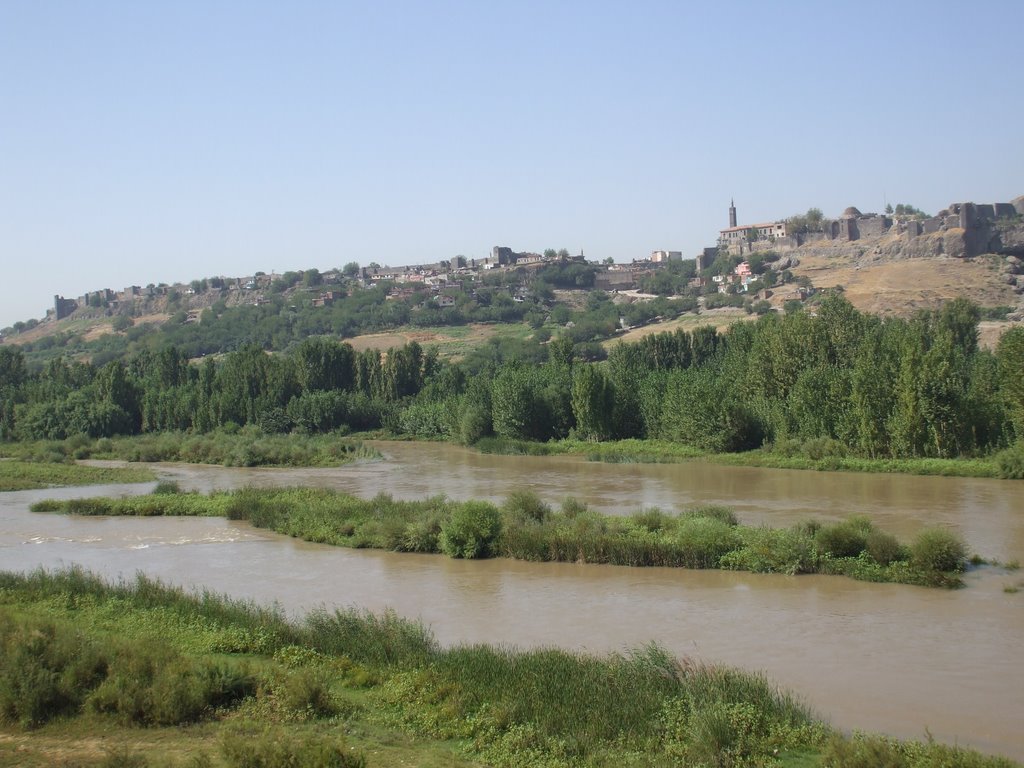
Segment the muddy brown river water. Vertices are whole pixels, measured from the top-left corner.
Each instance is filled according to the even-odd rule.
[[[1024,588],[1013,594],[1003,589],[1024,583],[1024,572],[988,566],[968,573],[966,589],[955,591],[860,583],[839,577],[785,576],[495,560],[468,562],[437,556],[349,550],[305,543],[221,519],[111,519],[32,514],[27,505],[39,498],[141,493],[153,487],[149,484],[0,494],[0,568],[20,570],[76,563],[111,577],[142,571],[165,580],[265,602],[277,602],[296,615],[318,606],[359,606],[422,619],[443,643],[486,642],[524,647],[551,645],[597,652],[622,651],[654,641],[681,655],[760,671],[801,696],[836,726],[922,739],[928,731],[938,739],[1024,760]],[[784,525],[810,517],[834,519],[862,513],[893,534],[908,538],[925,525],[945,525],[962,532],[972,550],[992,559],[1024,561],[1024,483],[992,480],[828,473],[725,467],[695,463],[668,465],[604,465],[570,457],[490,457],[444,444],[380,443],[387,460],[337,469],[237,469],[173,464],[155,465],[159,474],[192,489],[280,485],[318,485],[370,496],[383,491],[403,499],[443,493],[453,498],[501,498],[511,490],[530,487],[552,503],[572,494],[608,514],[626,514],[651,505],[674,511],[697,502],[732,505],[744,523]]]

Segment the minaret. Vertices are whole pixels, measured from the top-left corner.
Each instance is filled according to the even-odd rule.
[[[729,227],[734,229],[737,225],[737,215],[736,210],[733,199],[731,199],[729,211]]]

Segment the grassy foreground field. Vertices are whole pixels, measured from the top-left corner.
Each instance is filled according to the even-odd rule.
[[[188,594],[141,577],[114,586],[78,570],[0,575],[0,765],[43,766],[261,767],[448,766],[760,766],[1008,768],[1014,763],[954,747],[842,735],[820,721],[799,702],[758,675],[673,658],[655,646],[601,658],[553,649],[526,652],[482,646],[440,647],[423,627],[388,614],[380,616],[354,611],[316,612],[299,621],[288,621],[280,612],[208,594]]]

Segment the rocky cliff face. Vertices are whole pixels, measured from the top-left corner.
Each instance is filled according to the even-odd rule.
[[[996,227],[997,231],[990,242],[991,252],[1007,256],[1024,257],[1024,220],[1020,221],[1014,221],[998,222]]]
[[[842,285],[848,297],[860,309],[885,314],[908,315],[919,309],[935,307],[956,296],[964,296],[985,307],[1008,306],[1013,308],[1009,317],[1014,321],[1024,320],[1024,218],[1007,217],[984,227],[974,227],[971,232],[952,226],[912,237],[894,227],[884,234],[851,241],[818,239],[784,253],[800,266],[793,268],[794,275],[809,277],[815,287],[826,288]],[[971,237],[982,238],[980,247]]]
[[[899,260],[904,259],[945,257],[952,258],[969,258],[990,255],[1024,257],[1024,219],[994,222],[990,225],[969,232],[961,228],[951,228],[910,238],[901,233],[892,231],[877,237],[864,237],[854,241],[833,241],[817,240],[802,245],[791,252],[796,257],[815,255],[837,257]]]

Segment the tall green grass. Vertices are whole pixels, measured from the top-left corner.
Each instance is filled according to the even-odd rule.
[[[212,662],[184,656],[169,643],[131,637],[117,643],[88,620],[110,602],[117,608],[123,627],[138,628],[135,614],[175,612],[197,621],[214,619],[226,630],[270,629],[273,640],[258,652],[266,657],[301,659],[277,694],[295,709],[316,707],[322,715],[331,713],[328,675],[332,669],[348,670],[354,663],[373,671],[385,712],[419,734],[470,740],[480,753],[507,764],[501,756],[513,738],[527,732],[538,752],[572,759],[575,763],[613,749],[659,750],[681,744],[687,734],[667,728],[667,717],[678,723],[681,705],[689,712],[715,702],[753,707],[780,732],[787,729],[792,739],[805,738],[813,722],[809,710],[759,677],[716,667],[680,663],[656,646],[603,658],[550,648],[526,652],[483,646],[440,647],[422,625],[387,614],[379,616],[357,611],[316,612],[298,622],[288,621],[276,612],[207,595],[190,594],[145,578],[109,585],[81,570],[0,575],[3,615],[36,606],[60,617],[45,619],[66,646],[60,658],[77,665],[67,677],[77,698],[66,698],[49,713],[56,717],[86,710],[127,724],[154,725],[187,722],[208,716],[213,710],[259,696],[257,689],[265,685],[229,659]],[[22,627],[22,635],[38,634],[38,621]],[[318,659],[344,661],[312,667],[303,662]],[[0,659],[0,675],[12,670],[12,665]],[[14,674],[24,676],[23,663]]]
[[[175,725],[198,720],[215,708],[227,706],[255,693],[255,680],[239,667],[188,659],[165,643],[154,641],[140,642],[91,637],[65,621],[30,619],[0,608],[0,720],[17,723],[27,728],[38,727],[57,717],[76,714],[83,709],[110,715],[128,724]]]
[[[867,737],[846,738],[815,718],[806,706],[759,675],[677,659],[655,645],[602,658],[553,648],[523,651],[479,645],[442,648],[420,624],[358,611],[318,612],[300,620],[288,620],[279,611],[208,594],[187,593],[144,577],[111,585],[81,570],[0,575],[0,720],[29,729],[55,718],[92,717],[142,727],[203,719],[228,723],[221,739],[221,757],[229,766],[363,766],[365,758],[344,744],[345,721],[357,711],[339,706],[338,689],[370,689],[363,699],[367,724],[396,724],[418,738],[455,740],[481,763],[499,766],[702,765],[771,766],[788,753],[822,757],[825,766],[892,765],[909,767],[1004,768],[1012,763],[961,749]],[[154,617],[178,616],[191,626],[230,634],[263,633],[267,641],[259,648],[196,652],[201,643],[182,643],[174,631],[157,641],[141,630]],[[322,728],[297,728],[319,717]]]

